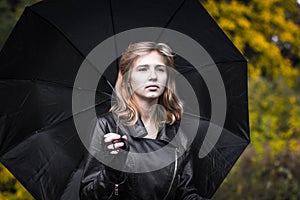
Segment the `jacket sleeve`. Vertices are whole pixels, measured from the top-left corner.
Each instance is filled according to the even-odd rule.
[[[116,184],[121,184],[125,182],[126,178],[125,173],[112,168],[105,165],[98,160],[105,160],[105,163],[110,162],[122,162],[125,158],[125,153],[120,151],[118,155],[111,155],[104,142],[105,127],[105,123],[99,119],[95,126],[93,134],[89,152],[87,156],[80,187],[80,200],[91,200],[110,199],[114,196]]]
[[[193,180],[193,158],[190,150],[189,150],[185,152],[186,154],[185,160],[183,162],[183,166],[181,172],[180,170],[179,179],[179,184],[175,195],[178,200],[206,200],[206,198],[204,198],[199,195],[197,190],[194,185]]]

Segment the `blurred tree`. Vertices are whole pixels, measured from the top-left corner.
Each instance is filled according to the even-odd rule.
[[[295,0],[286,0],[284,4],[278,0],[261,1],[257,0],[247,1],[247,4],[241,1],[207,1],[203,0],[202,2],[206,8],[236,45],[244,54],[249,59],[249,93],[250,115],[250,121],[254,145],[255,143],[261,144],[261,140],[290,139],[294,135],[299,135],[300,127],[295,122],[295,118],[299,117],[299,100],[296,94],[297,90],[295,86],[299,75],[298,62],[300,55],[300,27],[295,22],[296,18],[291,19],[287,18],[287,13],[296,12],[296,9],[289,9],[285,12],[284,8],[291,4],[300,11]]]
[[[300,40],[300,7],[295,0],[270,0],[266,1],[256,0],[239,1],[235,0],[201,0],[204,6],[234,43],[249,60],[249,102],[252,145],[248,148],[244,155],[229,175],[216,195],[214,199],[300,199],[299,175],[300,145],[299,139],[300,129],[300,102],[299,98]]]
[[[249,60],[250,77],[254,78],[260,75],[271,80],[279,76],[283,76],[289,86],[295,86],[295,79],[298,74],[298,70],[292,65],[294,61],[287,57],[284,51],[287,51],[295,57],[295,59],[299,59],[300,55],[300,35],[299,26],[292,19],[288,19],[286,13],[291,12],[295,13],[296,11],[292,9],[285,11],[281,1],[275,0],[262,1],[256,0],[247,1],[247,4],[237,1],[211,1],[201,0],[205,7],[231,39],[236,46],[240,49]],[[297,8],[296,0],[288,0],[284,2],[285,7],[293,7]],[[286,6],[291,4],[293,6]]]
[[[34,199],[28,192],[14,177],[4,166],[0,164],[0,200],[32,200]]]
[[[249,102],[251,135],[252,143],[245,153],[247,157],[241,159],[232,171],[215,197],[217,199],[300,199],[300,188],[298,175],[300,166],[299,162],[300,146],[299,138],[300,130],[300,98],[299,94],[300,88],[299,74],[300,64],[300,10],[296,0],[270,0],[266,1],[256,0],[200,0],[204,6],[233,42],[247,58],[249,62]],[[295,163],[293,166],[285,163]]]

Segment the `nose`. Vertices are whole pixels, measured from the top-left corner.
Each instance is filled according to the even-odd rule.
[[[149,80],[153,80],[151,81],[156,80],[157,80],[157,75],[155,69],[151,68],[150,67],[149,74]]]

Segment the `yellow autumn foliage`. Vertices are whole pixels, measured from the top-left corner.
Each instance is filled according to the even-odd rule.
[[[269,0],[265,1],[257,0],[240,1],[236,0],[201,0],[204,6],[237,47],[245,56],[248,60],[249,88],[248,94],[249,100],[249,115],[251,135],[251,144],[230,174],[217,194],[215,199],[300,199],[300,121],[300,77],[299,73],[300,65],[300,9],[295,0]]]

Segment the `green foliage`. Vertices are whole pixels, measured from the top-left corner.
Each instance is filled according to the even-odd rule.
[[[271,148],[267,145],[264,146],[265,151],[262,153],[257,153],[252,146],[247,149],[244,154],[235,167],[231,172],[228,177],[223,183],[221,188],[217,192],[213,199],[222,200],[232,199],[245,200],[257,199],[262,200],[280,200],[284,199],[297,200],[300,196],[299,176],[300,162],[299,163],[300,155],[300,151],[295,152],[291,152],[288,147],[281,149],[283,150],[274,156]],[[258,163],[255,156],[263,157]]]
[[[295,86],[295,79],[298,75],[298,70],[292,65],[294,60],[291,59],[291,57],[296,59],[300,57],[300,29],[298,25],[290,19],[286,19],[285,11],[281,4],[284,4],[277,0],[270,0],[266,1],[256,0],[252,0],[246,5],[237,1],[213,1],[203,1],[206,8],[225,32],[232,40],[235,45],[240,49],[249,60],[249,74],[251,78],[255,78],[259,75],[272,80],[280,76],[282,76],[290,87]],[[296,1],[289,0],[284,2],[285,7],[293,2],[293,6],[297,8]]]
[[[37,2],[41,0],[0,0],[0,51],[4,44],[13,28],[23,11],[26,6]]]
[[[214,18],[228,36],[249,61],[249,89],[248,93],[249,101],[251,137],[252,145],[248,148],[214,197],[217,199],[300,199],[300,181],[299,172],[300,144],[299,140],[300,128],[299,120],[300,116],[299,82],[300,56],[300,9],[295,0],[269,0],[265,1],[257,0],[240,1],[234,0],[230,1],[202,0],[203,5]]]
[[[4,0],[0,0],[0,36],[0,47],[2,46],[7,38],[10,31],[14,23],[14,14],[11,10],[9,4]]]
[[[1,176],[0,183],[0,200],[32,200],[34,199],[28,192],[14,177],[4,166],[0,164],[0,178]]]

